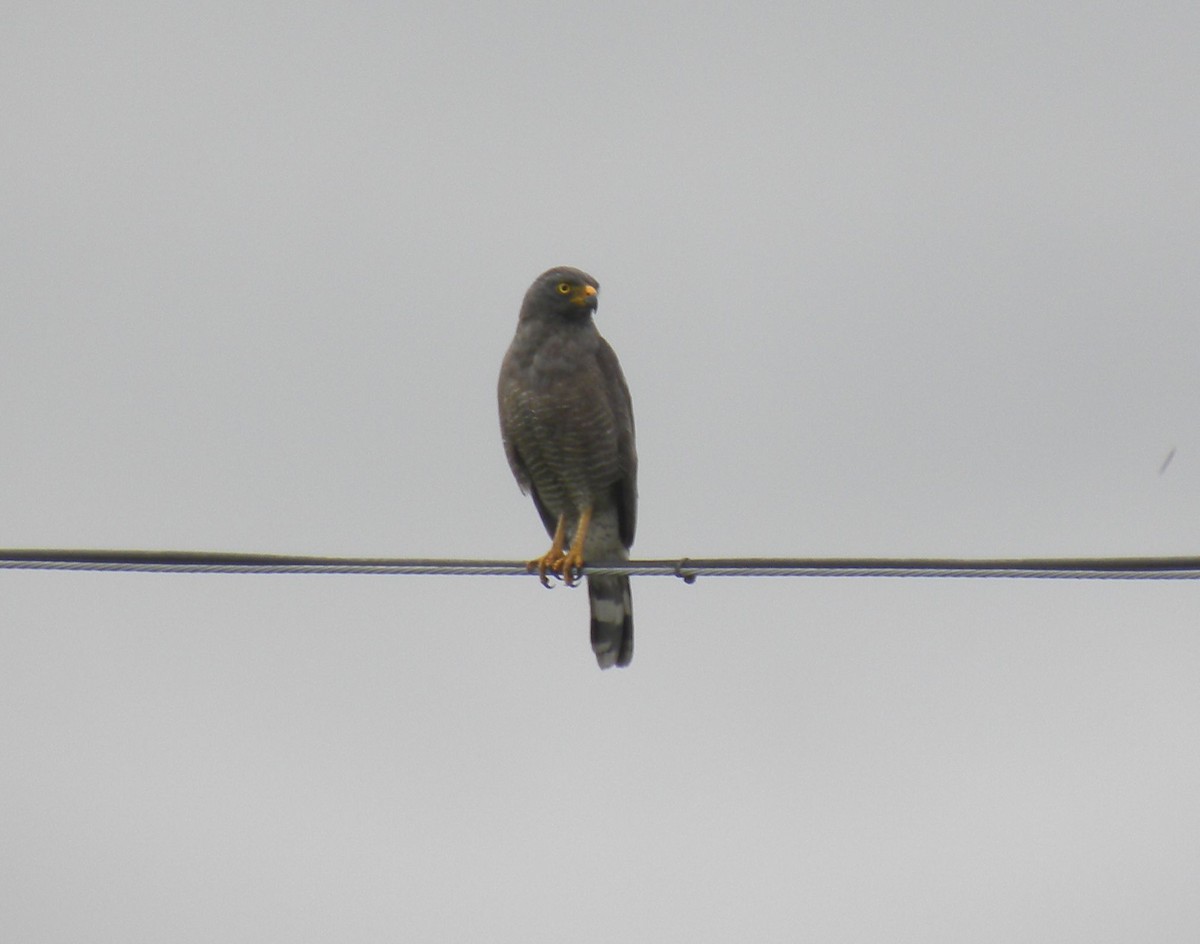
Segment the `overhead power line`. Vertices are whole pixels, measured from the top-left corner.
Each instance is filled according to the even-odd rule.
[[[691,558],[592,563],[583,569],[584,575],[674,576],[691,583],[698,577],[930,577],[1080,579],[1200,579],[1200,556],[1174,557],[965,559],[921,558]],[[113,550],[0,549],[0,569],[164,573],[428,575],[463,576],[514,576],[529,573],[525,561],[446,559],[413,559],[299,556],[216,552]]]

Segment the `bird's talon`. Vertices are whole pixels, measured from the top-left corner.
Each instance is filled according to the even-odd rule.
[[[581,554],[572,549],[555,565],[555,570],[562,578],[566,586],[570,587],[575,585],[584,562]]]
[[[527,562],[527,572],[532,573],[536,572],[542,585],[547,588],[551,588],[552,584],[548,576],[548,572],[552,575],[557,575],[561,567],[562,556],[560,551],[556,558],[551,552]]]

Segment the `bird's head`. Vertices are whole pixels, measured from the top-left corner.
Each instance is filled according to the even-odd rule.
[[[522,308],[522,318],[555,316],[571,320],[586,319],[596,310],[598,299],[598,283],[590,275],[572,267],[556,267],[545,272],[536,279],[527,291]]]

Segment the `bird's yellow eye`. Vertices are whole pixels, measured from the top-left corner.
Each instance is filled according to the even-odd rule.
[[[559,293],[565,295],[571,291],[571,287],[569,283],[565,282],[561,282],[557,284],[556,288]]]

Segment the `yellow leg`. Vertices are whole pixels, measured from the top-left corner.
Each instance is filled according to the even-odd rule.
[[[532,572],[536,569],[543,586],[549,587],[550,583],[546,575],[548,570],[555,573],[560,573],[564,556],[563,550],[565,541],[565,516],[560,514],[557,524],[551,547],[548,552],[541,557],[530,560],[527,564],[527,570]]]
[[[588,507],[583,510],[580,516],[571,547],[555,567],[555,571],[561,574],[566,585],[573,586],[575,582],[575,573],[584,566],[583,549],[592,514],[592,508]]]

